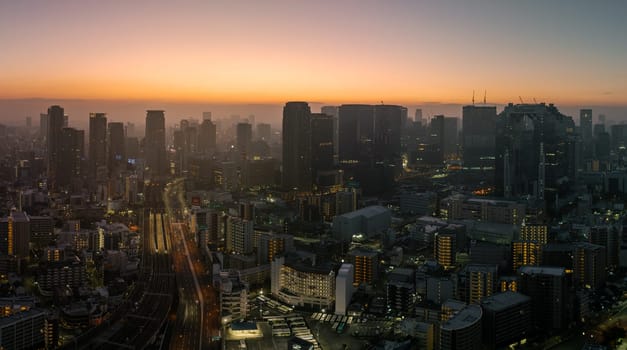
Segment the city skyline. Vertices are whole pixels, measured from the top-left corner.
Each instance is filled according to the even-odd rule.
[[[431,102],[469,104],[474,90],[476,101],[482,101],[485,93],[489,103],[545,101],[568,106],[596,105],[627,106],[627,86],[622,65],[627,55],[621,36],[627,29],[623,19],[627,5],[617,2],[601,6],[581,1],[557,1],[547,4],[536,1],[496,4],[487,1],[418,3],[403,1],[386,4],[374,1],[296,4],[282,1],[224,4],[191,2],[187,7],[167,2],[99,3],[34,1],[26,3],[6,2],[0,4],[0,40],[7,47],[0,59],[3,77],[0,87],[0,99],[8,100],[32,98],[114,100],[127,101],[150,100],[237,104],[246,103],[279,104],[292,100],[320,101],[326,104],[355,103],[422,104]],[[55,24],[62,17],[63,25]]]

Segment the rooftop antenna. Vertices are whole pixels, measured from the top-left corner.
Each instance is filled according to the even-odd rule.
[[[475,90],[473,90],[472,99],[472,105],[475,105]]]
[[[483,103],[486,104],[486,100],[487,90],[484,90],[484,96]]]

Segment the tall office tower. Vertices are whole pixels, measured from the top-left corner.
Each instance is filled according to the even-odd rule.
[[[322,106],[321,109],[321,113],[333,117],[333,141],[334,159],[335,163],[337,163],[339,151],[339,110],[337,106]]]
[[[542,248],[543,244],[537,241],[518,240],[511,243],[512,251],[512,264],[513,270],[517,270],[520,266],[537,266],[541,265],[542,252]]]
[[[126,137],[135,137],[136,128],[134,123],[128,122],[124,125],[124,129]]]
[[[81,176],[83,175],[82,168],[82,160],[84,156],[84,131],[71,128],[62,128],[59,139],[59,153],[57,161],[58,166],[57,173],[58,177],[56,183],[60,186],[68,186],[72,184],[80,184]]]
[[[472,106],[463,106],[462,125],[462,131],[463,165],[465,169],[483,169],[490,170],[494,169],[495,147],[496,121],[497,115],[495,106]]]
[[[571,273],[567,273],[563,267],[541,267],[523,266],[518,270],[519,280],[519,292],[531,298],[532,318],[532,324],[536,327],[541,330],[562,329],[567,327],[571,321],[573,300],[571,284]]]
[[[428,152],[423,157],[426,163],[436,165],[441,165],[445,158],[444,150],[445,134],[445,124],[443,115],[432,116],[429,124],[427,142]]]
[[[127,137],[125,140],[125,152],[127,160],[129,164],[136,164],[136,159],[140,157],[140,152],[139,139],[136,137]]]
[[[446,117],[442,115],[438,115],[433,117],[431,120],[429,136],[428,142],[434,150],[437,150],[437,154],[434,155],[434,163],[440,163],[444,160],[453,157],[457,156],[458,141],[457,122],[457,118],[451,117]]]
[[[228,252],[238,254],[247,254],[251,253],[253,248],[252,246],[253,224],[254,222],[237,217],[229,217],[227,222],[226,243],[226,248]]]
[[[483,349],[482,340],[482,325],[481,321],[483,313],[482,308],[477,305],[468,305],[449,320],[441,324],[440,339],[439,341],[441,350],[454,350],[458,349],[473,350],[478,350]]]
[[[267,143],[270,143],[271,138],[272,134],[271,129],[271,125],[266,123],[260,123],[256,125],[256,139],[259,140],[263,141]]]
[[[523,196],[528,195],[538,198],[545,197],[550,200],[555,199],[559,179],[576,179],[578,166],[576,157],[577,149],[573,146],[577,141],[572,118],[564,115],[552,104],[523,104],[515,105],[510,103],[497,118],[496,147],[495,186],[497,195]],[[539,193],[543,186],[546,193]],[[544,174],[544,179],[540,178]]]
[[[108,152],[108,167],[110,174],[118,174],[125,169],[126,163],[126,156],[124,126],[123,122],[113,122],[108,124],[109,143]]]
[[[107,115],[104,113],[90,113],[89,118],[89,176],[95,180],[98,173],[98,167],[107,167]]]
[[[466,279],[465,284],[465,292],[463,296],[464,300],[470,304],[479,303],[483,298],[491,295],[497,292],[498,272],[498,267],[495,265],[490,265],[470,264],[472,265],[467,265],[464,271]]]
[[[437,233],[434,238],[434,258],[440,266],[441,265],[444,269],[451,269],[455,267],[456,260],[457,242],[457,235],[453,234]]]
[[[40,113],[39,128],[39,138],[44,139],[44,141],[47,137],[48,119],[48,114],[44,113]]]
[[[588,158],[592,157],[592,153],[593,149],[592,144],[593,139],[592,118],[592,109],[581,109],[580,112],[579,122],[580,128],[580,133],[582,138],[583,144],[584,157]]]
[[[343,263],[339,269],[337,274],[336,281],[336,297],[335,314],[340,315],[346,315],[347,309],[350,303],[353,293],[354,267],[353,265],[347,263]]]
[[[340,142],[339,149],[339,161],[343,164],[353,164],[369,159],[373,151],[374,135],[374,108],[370,105],[343,105],[339,107],[339,138]]]
[[[238,151],[242,159],[247,159],[250,155],[250,148],[252,140],[252,124],[248,123],[238,123],[236,127],[236,131],[237,145]]]
[[[209,154],[215,150],[216,146],[216,125],[209,119],[204,119],[199,128],[198,143],[198,152],[202,154]]]
[[[612,125],[610,129],[611,131],[611,147],[614,152],[619,153],[624,153],[627,146],[627,124],[619,124],[615,125]]]
[[[302,191],[311,191],[312,183],[311,154],[311,113],[309,105],[305,102],[289,102],[284,106],[282,128],[283,138],[283,172],[282,184],[285,189],[296,189]]]
[[[333,141],[334,121],[333,117],[325,114],[311,113],[311,148],[312,170],[312,174],[315,184],[324,186],[333,184],[326,183],[323,178],[324,173],[333,170],[334,166],[334,145]]]
[[[47,120],[47,159],[46,157],[47,168],[48,187],[53,190],[57,188],[58,170],[58,165],[60,154],[60,146],[61,132],[63,128],[64,118],[64,109],[61,107],[56,105],[51,107],[48,109]]]
[[[366,194],[380,194],[389,189],[393,184],[395,175],[399,174],[401,162],[400,153],[401,145],[400,140],[402,120],[406,117],[407,111],[405,107],[388,105],[341,105],[339,109],[339,162],[346,178],[358,182]]]
[[[418,108],[415,110],[414,121],[414,122],[418,123],[422,123],[423,116],[423,112],[422,109]]]
[[[407,119],[407,110],[405,107],[393,105],[375,105],[374,110],[375,114],[374,119],[374,162],[386,162],[390,164],[400,165],[401,153],[401,129],[403,125],[403,121]]]
[[[202,119],[203,121],[207,120],[211,120],[212,118],[212,112],[202,112]]]
[[[162,175],[166,172],[168,165],[167,165],[165,141],[165,116],[163,110],[148,110],[146,118],[144,149],[144,156],[149,173],[154,176],[158,176]]]
[[[531,330],[531,299],[527,296],[516,292],[506,291],[506,292],[495,294],[482,300],[481,305],[483,310],[482,325],[484,344],[488,345],[488,349],[493,349],[505,347],[510,344],[515,343],[527,337]]]

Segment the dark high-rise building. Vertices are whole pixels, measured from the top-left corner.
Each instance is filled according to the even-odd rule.
[[[592,125],[592,109],[581,109],[580,112],[579,122],[580,126],[580,133],[582,137],[582,141],[585,143],[590,143],[593,137],[592,130],[593,132]]]
[[[407,112],[406,107],[391,105],[341,105],[339,109],[339,156],[340,162],[345,163],[363,162],[367,163],[380,162],[396,163],[400,158],[401,146],[401,125],[403,118],[406,118]]]
[[[39,130],[39,136],[42,140],[47,138],[48,118],[48,114],[44,113],[40,113]]]
[[[60,186],[68,186],[79,181],[82,175],[82,161],[84,154],[84,131],[71,128],[63,128],[61,131],[59,141],[59,154],[57,162],[58,166],[57,173],[58,177],[56,183]]]
[[[370,105],[343,105],[339,107],[339,161],[343,164],[348,164],[357,163],[369,158],[372,154],[373,150],[374,136],[374,108]]]
[[[282,184],[285,189],[297,189],[303,191],[311,190],[312,182],[311,155],[311,113],[309,105],[305,102],[289,102],[284,106],[283,115],[283,173]]]
[[[481,306],[483,310],[482,327],[484,343],[491,349],[501,348],[525,338],[529,335],[531,328],[531,299],[527,296],[516,292],[506,291],[506,292],[495,294],[481,300]]]
[[[47,120],[47,152],[46,154],[48,186],[51,189],[56,189],[57,183],[60,152],[60,146],[61,130],[62,132],[65,117],[63,108],[56,105],[51,107],[48,109]]]
[[[495,183],[496,193],[506,197],[530,195],[544,200],[545,191],[559,191],[558,179],[573,179],[577,176],[578,164],[577,150],[576,145],[578,140],[574,132],[574,123],[571,117],[563,115],[553,104],[524,104],[514,105],[510,103],[497,118]]]
[[[113,122],[108,124],[109,133],[108,160],[108,168],[110,173],[117,173],[125,169],[126,161],[124,124],[121,122]]]
[[[334,155],[334,161],[337,162],[338,155],[339,149],[339,111],[337,106],[322,106],[321,109],[321,113],[331,116],[333,119],[333,133]]]
[[[94,180],[96,177],[98,168],[107,166],[107,115],[104,113],[90,113],[89,118],[89,174]]]
[[[407,119],[407,108],[394,105],[374,105],[374,152],[375,162],[386,162],[392,164],[400,165],[401,153],[401,129],[403,121]]]
[[[617,124],[611,126],[610,131],[611,129],[611,146],[612,150],[616,152],[620,152],[624,153],[627,146],[627,124]]]
[[[311,146],[312,168],[312,173],[315,183],[319,184],[319,179],[323,172],[331,170],[334,168],[334,154],[333,131],[333,127],[334,121],[333,117],[325,114],[313,113],[311,116]]]
[[[531,298],[532,324],[540,330],[562,329],[568,326],[571,320],[573,300],[572,281],[572,273],[568,272],[562,267],[543,267],[523,266],[518,270],[519,282],[519,292]]]
[[[256,125],[256,139],[259,140],[264,141],[269,144],[271,137],[272,134],[271,129],[271,125],[266,123],[260,123]]]
[[[405,107],[388,105],[341,105],[339,109],[339,163],[347,179],[357,181],[368,195],[381,193],[390,188],[396,175],[401,171],[401,160],[400,156],[401,144],[401,130],[402,120],[406,117],[407,111]]]
[[[163,175],[167,169],[167,165],[165,141],[165,116],[163,110],[147,110],[144,148],[144,156],[149,173],[155,176]]]
[[[495,106],[463,106],[462,129],[463,141],[462,139],[464,169],[484,169],[489,170],[494,169],[496,123],[497,115]]]
[[[215,150],[216,146],[216,125],[209,119],[204,119],[200,126],[199,130],[198,141],[198,152],[202,154],[208,154]]]
[[[250,155],[250,148],[252,140],[252,125],[249,123],[238,123],[236,128],[237,146],[240,155],[242,159],[247,159]]]

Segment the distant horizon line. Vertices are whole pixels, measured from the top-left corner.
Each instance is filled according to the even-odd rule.
[[[337,102],[309,101],[305,99],[288,99],[281,101],[266,102],[254,101],[241,101],[237,102],[229,101],[221,101],[180,100],[157,98],[130,98],[126,99],[116,98],[73,98],[29,97],[24,97],[20,98],[0,98],[0,101],[52,101],[85,102],[99,101],[108,102],[132,102],[136,103],[147,102],[155,102],[182,105],[200,105],[204,104],[211,105],[221,105],[225,106],[234,105],[267,106],[273,106],[282,105],[288,102],[307,102],[308,104],[337,106],[351,104],[365,104],[374,105],[385,104],[387,105],[436,106],[505,106],[511,103],[515,105],[520,104],[553,104],[556,106],[562,106],[575,107],[579,106],[583,109],[591,107],[627,107],[627,102],[623,103],[609,103],[603,104],[595,103],[591,104],[579,103],[563,103],[539,100],[529,101],[523,100],[519,102],[512,101],[506,102],[485,102],[481,101],[473,103],[470,100],[468,103],[464,102],[423,101],[405,102],[393,101],[386,103],[383,101],[372,102],[360,101]]]

